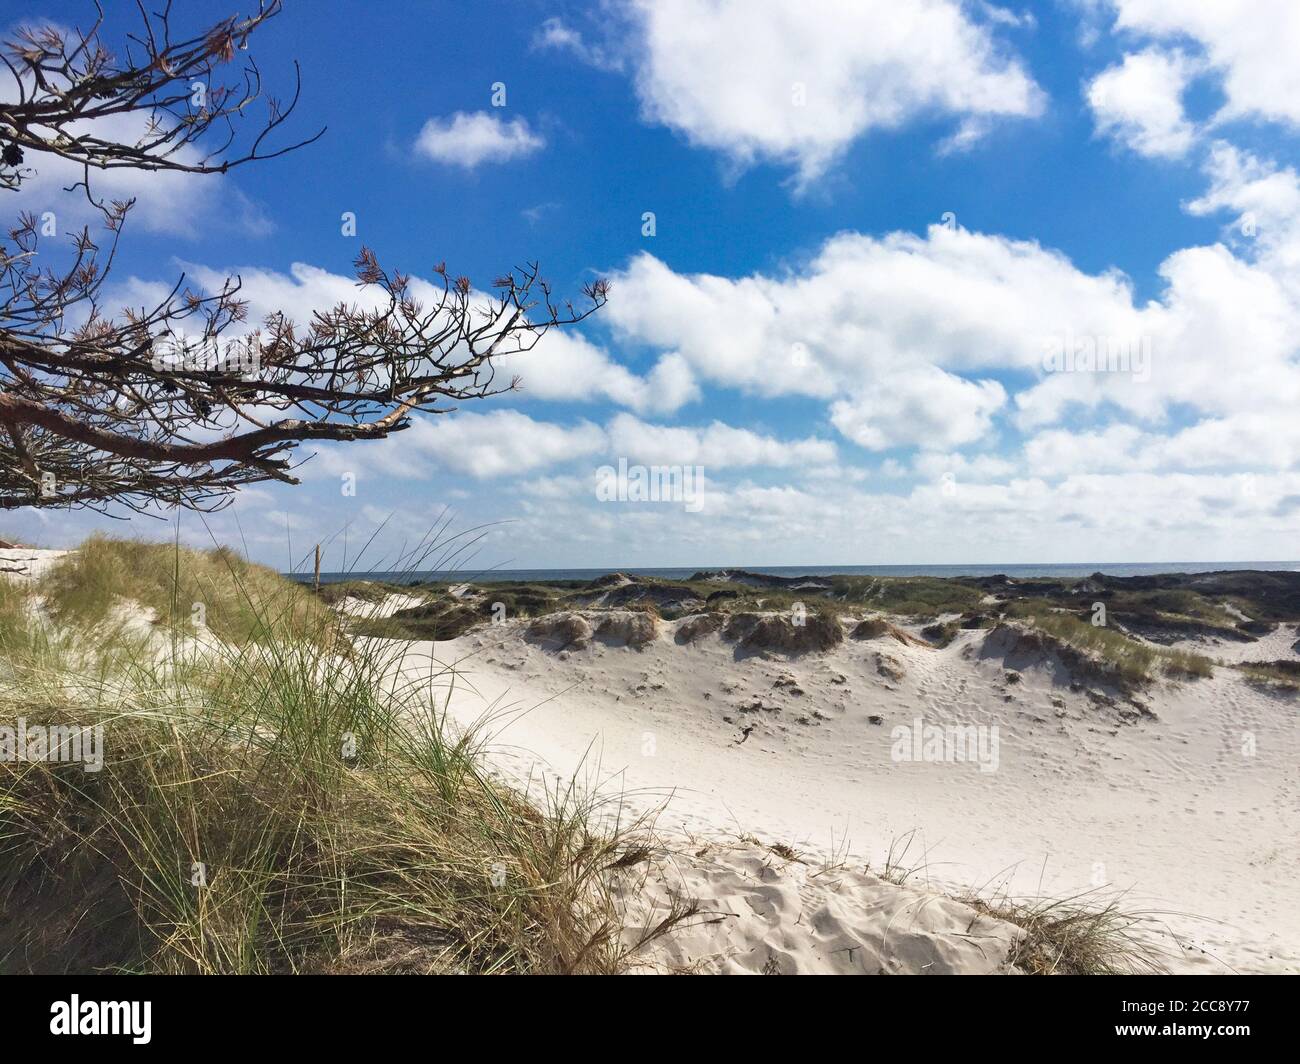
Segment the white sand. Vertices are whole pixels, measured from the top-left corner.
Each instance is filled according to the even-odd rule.
[[[657,860],[648,879],[638,871],[625,873],[627,939],[633,945],[667,913],[672,895],[694,899],[700,911],[640,952],[636,970],[647,972],[705,972],[765,974],[972,974],[1013,973],[1010,957],[1022,932],[1011,924],[982,915],[968,906],[929,891],[895,885],[856,869],[825,869],[805,859],[788,860],[757,844],[695,845]]]
[[[1157,910],[1172,933],[1170,967],[1186,971],[1300,971],[1300,739],[1296,699],[1249,686],[1239,674],[1221,668],[1211,680],[1159,683],[1141,698],[1151,717],[1121,699],[1109,705],[1075,689],[1059,660],[1021,655],[1009,661],[1004,637],[965,631],[945,650],[902,644],[888,636],[800,657],[742,656],[714,633],[689,646],[675,645],[671,623],[643,650],[600,644],[561,653],[525,641],[524,621],[484,628],[451,642],[412,644],[408,670],[427,675],[434,662],[459,663],[451,712],[462,723],[493,712],[493,764],[523,781],[544,771],[625,793],[641,809],[668,802],[658,824],[675,836],[711,840],[745,833],[821,857],[848,850],[859,876],[865,860],[879,870],[892,843],[914,832],[904,863],[926,865],[909,883],[955,893],[967,888],[1006,889],[1018,897],[1071,896],[1094,890],[1099,901],[1123,890],[1126,909]],[[773,878],[743,854],[712,857],[682,874],[687,885],[711,905],[747,911],[745,931],[693,930],[668,945],[666,963],[755,971],[770,959],[801,970],[914,970],[926,951],[917,945],[889,957],[880,909],[904,902],[892,885],[845,877],[851,903],[813,890],[777,863]],[[973,763],[897,761],[891,757],[891,729],[920,717],[926,725],[976,724],[1000,729],[996,772]],[[865,950],[851,962],[829,957],[829,943],[857,937]],[[982,970],[969,953],[933,959],[939,970]],[[928,911],[949,931],[963,919],[943,902]],[[784,941],[811,920],[825,923],[809,941]],[[1268,649],[1257,656],[1282,656],[1280,635]]]
[[[385,596],[377,601],[372,601],[350,594],[334,604],[334,609],[351,617],[366,619],[377,619],[390,617],[397,612],[423,604],[426,600],[424,596],[393,593]]]
[[[0,548],[0,577],[27,582],[40,578],[57,560],[70,552],[66,550],[60,550],[29,548]]]
[[[1292,648],[1300,639],[1300,635],[1294,623],[1281,624],[1275,631],[1250,642],[1242,642],[1219,639],[1184,640],[1173,645],[1177,649],[1181,649],[1206,656],[1216,661],[1231,663],[1283,660],[1300,660],[1300,656]]]

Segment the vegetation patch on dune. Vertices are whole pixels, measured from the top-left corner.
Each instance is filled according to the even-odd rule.
[[[441,714],[430,681],[396,683],[402,645],[364,641],[346,652],[331,652],[329,638],[255,612],[248,620],[231,601],[221,630],[245,636],[208,646],[199,667],[186,667],[147,648],[110,645],[94,665],[47,642],[38,656],[32,639],[7,641],[0,678],[0,724],[102,729],[104,761],[97,772],[73,761],[5,760],[0,767],[0,971],[214,973],[311,972],[615,972],[631,950],[606,875],[645,847],[641,824],[569,788],[553,789],[537,803],[491,781],[482,771],[475,736],[455,731]],[[91,541],[84,561],[57,574],[65,615],[94,620],[118,595],[160,602],[162,548]],[[176,586],[211,589],[222,557],[172,551]],[[0,626],[18,626],[32,608],[20,590],[0,584]],[[281,604],[301,591],[255,570]],[[87,605],[71,609],[79,573],[89,580]],[[688,910],[684,905],[643,934],[661,934]],[[133,571],[121,590],[104,583],[104,573]],[[318,608],[294,617],[332,625]]]
[[[1300,691],[1300,661],[1279,660],[1268,662],[1244,662],[1236,665],[1251,682],[1260,686],[1286,692]]]
[[[388,616],[372,616],[363,610],[350,621],[353,633],[370,636],[412,640],[451,640],[478,626],[507,618],[540,617],[552,612],[563,600],[553,589],[526,584],[482,589],[468,588],[459,594],[453,594],[450,587],[436,589],[428,587],[393,588],[391,592],[368,601],[380,604],[390,594],[412,594],[426,598],[420,604],[397,610]]]
[[[733,613],[722,631],[723,638],[737,643],[740,648],[754,652],[769,651],[790,654],[827,651],[843,642],[844,636],[839,620],[832,611],[818,611],[794,617],[784,614]]]
[[[189,634],[204,626],[220,639],[239,644],[291,637],[320,637],[328,630],[329,612],[305,588],[287,581],[270,568],[249,562],[228,547],[203,551],[96,535],[59,560],[37,585],[53,617],[62,624],[87,627],[110,620],[116,607],[130,602],[152,612],[156,624]]]
[[[1167,972],[1159,950],[1152,945],[1149,936],[1154,924],[1150,915],[1125,911],[1116,899],[1103,900],[1084,895],[1075,898],[1021,902],[1003,896],[991,900],[976,896],[966,896],[960,899],[982,914],[1020,927],[1024,932],[1007,960],[1029,975],[1106,975],[1163,974]]]
[[[682,581],[614,572],[590,581],[561,580],[478,584],[419,586],[430,601],[383,618],[352,618],[351,625],[360,633],[410,639],[451,639],[489,621],[584,611],[598,628],[601,611],[644,610],[666,620],[683,620],[676,642],[686,644],[718,628],[735,633],[754,623],[741,618],[764,616],[792,618],[820,614],[850,618],[868,608],[871,614],[852,628],[852,639],[875,639],[887,634],[900,641],[944,648],[964,630],[992,628],[1003,620],[1022,620],[1113,667],[1124,683],[1142,683],[1158,675],[1192,678],[1211,675],[1210,657],[1171,645],[1178,643],[1252,642],[1276,629],[1280,620],[1300,618],[1300,574],[1252,571],[1117,578],[1096,574],[1085,579],[1013,579],[1006,577],[880,577],[857,575],[781,576],[738,570],[702,571]],[[1105,625],[1091,624],[1099,606],[1105,608]],[[922,626],[919,638],[903,626]]]
[[[880,616],[874,616],[863,619],[855,625],[850,634],[854,640],[869,640],[889,637],[902,644],[924,645],[924,641],[910,634],[895,624]]]
[[[1186,678],[1209,677],[1213,671],[1212,662],[1203,656],[1142,643],[1107,626],[1095,625],[1068,614],[1020,606],[1012,611],[1012,615],[1055,641],[1057,651],[1066,648],[1073,652],[1068,663],[1083,673],[1092,671],[1126,685],[1141,685],[1161,675]]]
[[[391,595],[409,594],[411,590],[408,586],[378,580],[350,579],[343,581],[335,581],[321,584],[316,593],[320,600],[327,605],[333,606],[349,598],[356,599],[369,604],[379,604]]]

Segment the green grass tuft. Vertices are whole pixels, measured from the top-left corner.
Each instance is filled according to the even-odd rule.
[[[1111,627],[1093,624],[1069,613],[1045,609],[1034,603],[1014,603],[1007,611],[1008,615],[1025,621],[1042,631],[1110,665],[1121,680],[1134,684],[1143,684],[1162,674],[1178,677],[1202,678],[1212,676],[1213,666],[1208,658],[1183,651],[1174,651],[1140,642]]]
[[[156,625],[191,634],[202,624],[220,639],[239,644],[308,635],[319,637],[326,633],[329,613],[304,587],[286,580],[270,568],[248,562],[227,547],[204,551],[96,535],[57,562],[37,585],[56,621],[85,628],[109,622],[117,605],[130,601],[152,611]]]
[[[88,773],[80,763],[0,761],[0,972],[280,973],[347,972],[605,973],[621,970],[630,949],[606,873],[648,844],[644,824],[568,785],[528,799],[484,775],[476,733],[454,728],[441,701],[454,673],[403,680],[403,644],[336,643],[334,621],[284,580],[225,555],[92,539],[79,564],[60,568],[55,585],[59,618],[98,624],[120,597],[160,607],[171,553],[172,586],[207,592],[212,629],[244,638],[197,646],[163,638],[105,641],[32,632],[0,647],[0,724],[103,726],[103,770]],[[0,589],[0,633],[33,619],[22,590]],[[684,906],[652,931],[662,934],[688,912]]]

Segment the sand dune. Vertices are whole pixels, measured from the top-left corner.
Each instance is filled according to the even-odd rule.
[[[790,655],[748,651],[711,631],[683,644],[674,635],[688,620],[660,623],[654,638],[640,649],[598,636],[568,649],[527,634],[527,621],[484,627],[449,642],[413,644],[407,668],[422,675],[437,663],[457,663],[459,678],[449,701],[453,717],[464,722],[492,714],[493,764],[519,780],[576,775],[645,809],[666,802],[658,824],[676,837],[708,840],[749,835],[824,859],[848,850],[851,868],[880,867],[891,844],[912,832],[907,862],[925,865],[910,882],[944,892],[1006,890],[1017,896],[1123,895],[1127,909],[1153,910],[1175,971],[1300,971],[1300,915],[1293,904],[1300,865],[1300,751],[1294,698],[1253,686],[1234,670],[1218,669],[1212,679],[1158,682],[1130,698],[1093,676],[1080,682],[1067,662],[998,631],[963,631],[943,650],[893,637],[845,641],[828,652]],[[731,886],[723,891],[698,869],[687,878],[714,901],[759,896],[791,912],[822,912],[830,900],[794,903],[806,886],[792,881],[773,892],[751,857],[714,856]],[[767,943],[778,962],[820,971],[833,962],[811,945],[783,950],[767,928],[719,945],[703,931],[673,947],[672,963],[697,963],[711,948],[734,959],[707,962],[753,967],[759,943]],[[973,726],[987,739],[997,727],[996,758],[908,759],[913,731]],[[888,957],[874,946],[854,962],[869,966]]]

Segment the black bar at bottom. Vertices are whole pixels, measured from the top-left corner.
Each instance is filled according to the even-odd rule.
[[[820,1030],[868,1048],[904,1039],[922,1052],[945,1046],[1064,1049],[1128,1043],[1201,1044],[1220,1050],[1281,1046],[1295,1030],[1294,984],[1281,977],[976,978],[934,977],[858,979],[829,982],[714,979],[706,989],[690,978],[521,979],[385,977],[295,977],[193,978],[79,977],[10,977],[0,982],[5,1018],[3,1041],[9,1060],[24,1048],[84,1051],[111,1042],[132,1051],[288,1049],[339,1052],[355,1047],[372,1051],[467,1040],[494,1056],[507,1044],[530,1040],[549,1053],[579,1033],[586,1052],[647,1038],[658,1056],[669,1061],[678,1053],[695,1057],[710,1034],[730,1049],[759,1037],[817,1039]]]

